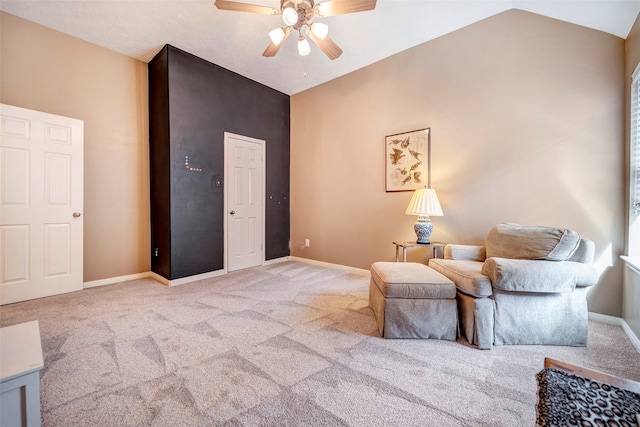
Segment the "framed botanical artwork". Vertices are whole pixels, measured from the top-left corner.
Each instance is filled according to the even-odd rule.
[[[429,181],[430,155],[430,128],[423,129],[387,136],[385,137],[385,156],[386,192],[401,191],[410,191],[430,185]]]

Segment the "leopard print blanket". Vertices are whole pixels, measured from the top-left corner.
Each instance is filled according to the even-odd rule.
[[[541,426],[638,426],[637,414],[640,414],[640,394],[629,391],[603,383],[552,369],[546,368],[536,375],[538,386],[537,416],[536,425]]]

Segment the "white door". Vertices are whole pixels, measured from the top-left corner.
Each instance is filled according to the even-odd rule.
[[[264,205],[265,141],[229,133],[225,133],[224,143],[225,151],[225,207],[226,213],[225,228],[227,271],[231,271],[261,265],[264,260],[263,248],[264,236]]]
[[[83,207],[83,121],[0,104],[0,304],[6,304],[83,289],[83,219],[81,215]]]

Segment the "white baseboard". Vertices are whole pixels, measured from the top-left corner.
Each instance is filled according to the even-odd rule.
[[[629,325],[622,318],[622,328],[625,332],[636,349],[640,352],[640,338],[637,337]]]
[[[163,277],[154,272],[149,272],[149,276],[155,280],[167,286],[175,286],[184,284],[196,281],[220,276],[226,274],[226,271],[222,269],[214,271],[186,277],[183,278],[170,280]]]
[[[149,272],[142,272],[144,273],[139,273],[103,279],[86,282],[83,283],[83,289],[113,284],[128,281],[142,279],[151,277]]]
[[[195,281],[219,276],[227,273],[223,270],[218,270],[216,271],[190,276],[178,279],[169,280],[158,274],[151,271],[122,276],[86,282],[83,283],[83,289],[113,284],[140,279],[150,278],[166,286],[172,286],[179,285]]]
[[[223,270],[217,270],[217,271],[200,274],[179,279],[169,280],[154,272],[150,271],[139,273],[91,281],[85,282],[83,284],[83,289],[119,283],[122,282],[147,278],[151,278],[165,285],[169,286],[178,285],[194,281],[218,276],[227,273]],[[268,265],[283,262],[290,260],[290,257],[283,257],[265,261],[263,265]]]
[[[275,264],[288,261],[290,260],[290,257],[288,256],[285,257],[277,258],[269,260],[265,260],[263,264],[264,265],[268,265]]]
[[[640,352],[640,340],[629,326],[624,319],[617,317],[605,315],[602,314],[589,312],[589,320],[591,320],[599,322],[618,326],[622,327],[623,330],[631,342],[638,352]]]
[[[589,312],[588,315],[589,320],[597,321],[597,322],[614,325],[619,326],[621,326],[621,322],[624,320],[618,317],[600,314],[600,313]]]
[[[355,268],[338,264],[329,263],[310,259],[297,257],[292,255],[290,258],[292,260],[320,266],[329,268],[338,269],[362,275],[369,275],[370,271],[366,269]]]

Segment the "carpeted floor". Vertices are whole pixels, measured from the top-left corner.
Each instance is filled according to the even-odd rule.
[[[379,338],[368,302],[369,276],[289,260],[180,286],[166,287],[151,280],[139,280],[0,307],[0,327],[39,319],[45,363],[41,376],[43,426],[510,426],[531,426],[535,425],[536,373],[541,370],[545,356],[640,381],[640,356],[619,327],[590,321],[589,346],[582,348],[541,346],[506,346],[483,352],[465,343],[430,340],[387,340]]]

